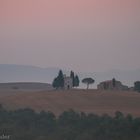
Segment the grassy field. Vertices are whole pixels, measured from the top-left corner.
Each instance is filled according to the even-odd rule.
[[[64,111],[69,109],[73,109],[76,111],[80,111],[88,113],[95,113],[100,115],[106,113],[110,114],[108,115],[113,115],[116,111],[120,111],[124,113],[125,114],[131,113],[132,115],[140,117],[140,94],[135,92],[129,92],[111,91],[85,90],[79,90],[59,91],[47,91],[33,92],[13,90],[5,91],[0,90],[0,104],[3,104],[6,108],[11,110],[15,109],[24,108],[31,108],[36,110],[37,111],[45,110],[46,111],[50,111],[58,115]]]

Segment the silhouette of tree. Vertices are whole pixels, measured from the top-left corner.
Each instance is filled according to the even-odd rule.
[[[117,86],[116,85],[116,79],[114,77],[112,80],[113,87]]]
[[[74,79],[74,86],[77,87],[79,86],[80,81],[78,75],[76,75]]]
[[[140,92],[140,81],[136,81],[134,84],[134,90]]]
[[[87,84],[87,89],[89,89],[89,85],[94,83],[96,81],[94,79],[90,78],[84,78],[82,81],[82,83]]]
[[[72,78],[73,88],[75,85],[75,79],[74,72],[72,71],[70,73],[70,77]]]
[[[62,70],[60,70],[57,77],[54,79],[52,84],[54,88],[58,89],[59,88],[64,88],[64,76]]]

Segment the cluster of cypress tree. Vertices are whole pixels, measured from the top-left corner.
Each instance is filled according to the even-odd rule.
[[[80,82],[78,75],[75,75],[73,71],[71,71],[70,76],[72,79],[73,83],[73,87],[78,87]]]
[[[60,70],[57,77],[54,79],[52,84],[54,88],[59,89],[59,88],[62,89],[64,88],[64,75],[62,70]],[[70,76],[72,79],[73,87],[78,87],[80,82],[78,75],[75,75],[73,71],[71,71]]]

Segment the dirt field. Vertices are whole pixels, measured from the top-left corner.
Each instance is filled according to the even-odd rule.
[[[82,111],[88,113],[95,113],[101,115],[99,114],[109,113],[107,114],[113,115],[115,111],[120,111],[126,114],[130,113],[135,116],[139,116],[140,118],[140,95],[139,93],[131,92],[116,92],[110,91],[84,90],[80,90],[60,91],[49,91],[35,92],[19,91],[21,92],[14,90],[16,91],[0,91],[0,103],[4,105],[7,109],[30,108],[34,109],[37,111],[45,110],[47,111],[51,111],[57,115],[58,115],[64,111],[64,110],[73,109],[76,111]]]

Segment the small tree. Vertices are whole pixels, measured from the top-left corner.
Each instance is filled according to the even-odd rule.
[[[96,81],[94,79],[90,78],[84,78],[82,81],[82,83],[87,84],[87,89],[89,89],[89,85],[94,83]]]
[[[113,87],[117,86],[116,85],[116,79],[114,77],[112,80]]]
[[[76,75],[74,79],[74,86],[77,87],[79,86],[80,81],[78,75]]]
[[[136,81],[134,84],[134,90],[140,92],[140,81]]]

